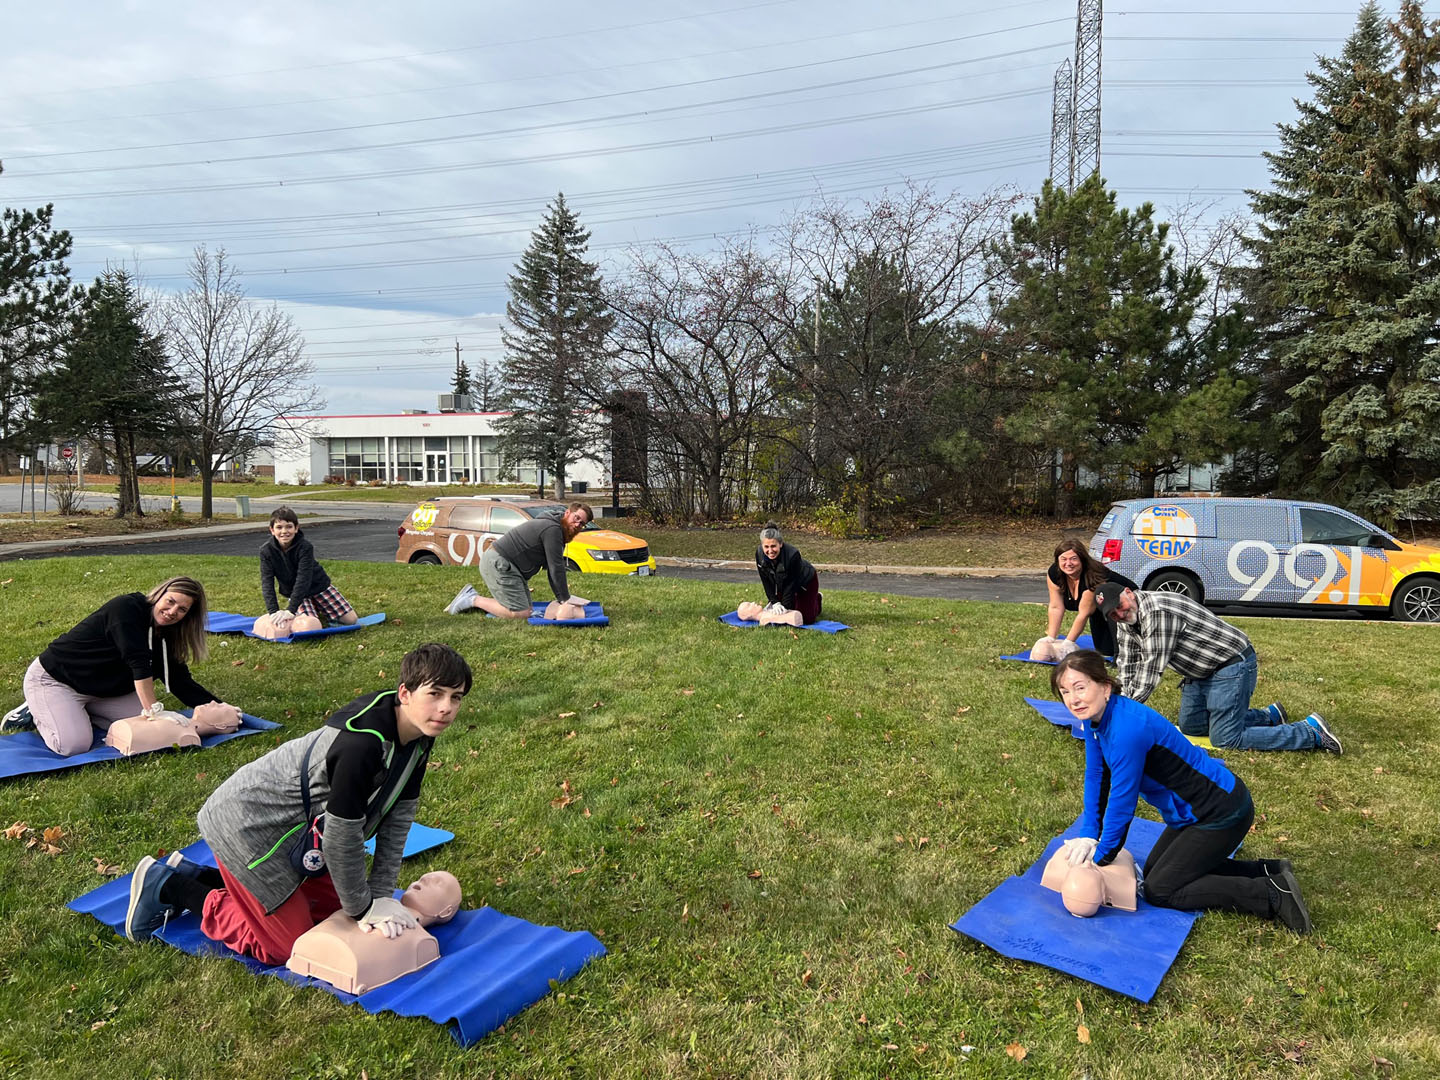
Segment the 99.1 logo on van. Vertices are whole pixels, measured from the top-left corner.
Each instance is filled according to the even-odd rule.
[[[1194,546],[1197,533],[1196,522],[1189,512],[1176,505],[1156,505],[1145,509],[1134,520],[1131,531],[1137,547],[1152,559],[1170,560],[1185,555]]]

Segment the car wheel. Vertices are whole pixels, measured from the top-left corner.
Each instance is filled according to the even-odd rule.
[[[441,561],[439,557],[432,553],[422,551],[414,556],[410,561],[410,565],[440,565]]]
[[[1440,623],[1440,579],[1419,577],[1404,582],[1392,596],[1391,611],[1394,618],[1411,622]]]
[[[1166,570],[1155,574],[1147,582],[1145,587],[1147,591],[1158,592],[1167,592],[1182,595],[1198,603],[1202,602],[1203,594],[1199,581],[1192,575],[1186,572],[1177,570]]]
[[[567,572],[581,572],[578,564],[570,558],[566,557],[565,562]]]

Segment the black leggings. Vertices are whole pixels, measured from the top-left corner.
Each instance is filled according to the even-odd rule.
[[[1152,849],[1144,866],[1144,897],[1154,905],[1184,910],[1212,909],[1244,912],[1271,919],[1275,894],[1261,861],[1237,861],[1228,856],[1246,836],[1254,817],[1253,805],[1246,792],[1247,811],[1236,822],[1223,828],[1167,827]]]
[[[1094,648],[1105,656],[1115,656],[1117,648],[1113,624],[1098,609],[1088,618],[1088,625],[1094,644]]]

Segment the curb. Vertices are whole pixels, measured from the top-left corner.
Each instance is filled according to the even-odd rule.
[[[952,577],[1027,577],[1044,578],[1045,569],[984,567],[956,567],[844,564],[827,564],[815,563],[815,570],[836,573]],[[669,566],[703,570],[754,570],[755,564],[750,560],[731,560],[700,558],[655,556],[656,566]]]
[[[53,540],[0,544],[0,560],[34,553],[90,547],[126,545],[140,545],[174,539],[238,533],[257,530],[269,532],[266,518],[258,517],[252,520],[227,524],[184,529],[100,536],[86,536]],[[353,523],[374,520],[368,517],[347,518],[325,516],[324,523]]]

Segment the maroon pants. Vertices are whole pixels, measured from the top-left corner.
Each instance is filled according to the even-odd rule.
[[[817,571],[810,584],[797,594],[795,608],[801,613],[803,622],[808,625],[820,619],[822,604],[822,596],[819,586],[819,576]]]

